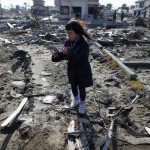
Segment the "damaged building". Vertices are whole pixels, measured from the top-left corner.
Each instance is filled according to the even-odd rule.
[[[82,18],[82,19],[86,17],[88,15],[93,15],[93,17],[96,13],[97,9],[99,5],[99,0],[75,0],[77,1],[71,0],[55,0],[55,5],[59,7],[60,9],[60,17],[64,19],[69,18],[74,18],[72,17],[78,18]]]
[[[49,14],[49,12],[48,7],[45,7],[45,1],[41,0],[33,0],[33,6],[31,8],[31,14],[34,16],[38,15],[39,16],[48,16]]]
[[[134,16],[138,17],[138,16],[146,18],[149,18],[150,16],[150,0],[139,0],[135,2],[135,7],[134,10],[133,8]]]

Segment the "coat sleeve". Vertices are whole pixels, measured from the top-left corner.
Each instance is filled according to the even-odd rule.
[[[52,57],[52,62],[61,62],[59,61],[64,60],[64,55],[61,51],[59,54],[58,52],[58,57],[53,58],[55,57],[53,55]]]
[[[76,52],[76,51],[70,49],[69,53],[68,54],[68,60],[73,60],[73,62],[77,64],[81,64],[86,60],[88,60],[89,54],[89,47],[88,43],[85,43],[82,47],[81,51],[80,52]]]
[[[66,60],[67,59],[67,55],[63,54],[63,52],[59,52],[61,53],[58,53],[58,57],[53,58],[55,57],[53,55],[52,58],[52,62],[59,62],[63,60]],[[64,45],[65,47],[67,44],[67,40]]]

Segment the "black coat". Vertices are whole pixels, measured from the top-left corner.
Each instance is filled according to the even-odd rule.
[[[93,82],[91,68],[89,61],[89,46],[87,42],[86,42],[84,38],[81,38],[80,40],[75,43],[71,42],[72,41],[67,40],[64,46],[67,47],[68,47],[69,51],[67,55],[63,54],[62,52],[58,53],[58,57],[54,58],[52,55],[52,61],[54,62],[58,62],[62,60],[68,60],[67,65],[67,73],[69,81],[69,83],[73,85],[76,84],[82,87],[89,87],[93,85]]]

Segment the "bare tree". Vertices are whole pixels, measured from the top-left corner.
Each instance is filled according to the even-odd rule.
[[[110,3],[106,5],[106,9],[109,11],[111,11],[112,7],[112,3],[111,5]]]
[[[136,7],[133,5],[131,5],[130,8],[132,10]]]
[[[130,8],[125,4],[122,5],[122,10],[125,10],[123,11],[129,12],[129,10]]]
[[[125,4],[123,4],[122,7],[124,9],[128,6]]]

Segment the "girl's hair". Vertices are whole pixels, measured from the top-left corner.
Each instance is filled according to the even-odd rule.
[[[66,30],[73,30],[75,33],[81,35],[79,36],[83,36],[87,38],[87,40],[93,40],[92,36],[86,31],[84,27],[83,22],[82,22],[78,20],[71,20],[73,21],[68,22],[66,26],[65,27]]]

